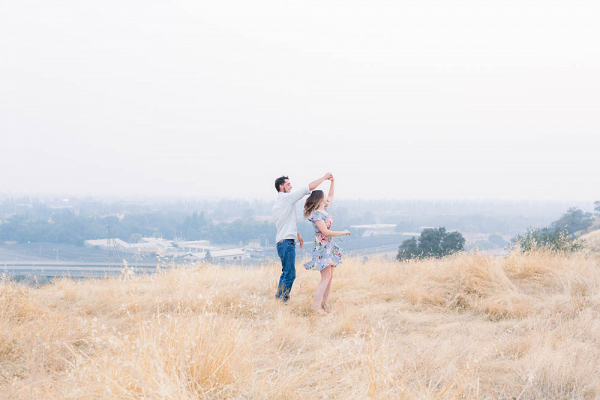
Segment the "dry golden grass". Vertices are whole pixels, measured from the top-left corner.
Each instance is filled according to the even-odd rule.
[[[600,254],[600,230],[596,230],[581,236],[580,237],[584,242],[584,247],[590,250],[595,253]]]
[[[64,280],[36,289],[5,282],[0,284],[0,393],[2,398],[366,398],[600,398],[600,270],[597,259],[586,255],[562,256],[541,252],[528,255],[513,254],[501,259],[475,253],[457,255],[446,259],[403,262],[346,260],[335,272],[330,304],[334,313],[318,317],[309,309],[320,274],[299,268],[290,303],[284,306],[273,298],[280,268],[276,263],[253,269],[198,265],[194,268],[170,270],[154,276],[79,282]]]

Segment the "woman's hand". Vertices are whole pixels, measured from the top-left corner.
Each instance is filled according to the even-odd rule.
[[[342,230],[342,235],[351,235],[351,232],[348,230],[344,230],[343,232]]]

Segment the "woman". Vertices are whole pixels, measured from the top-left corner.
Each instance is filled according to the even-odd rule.
[[[325,196],[323,191],[315,189],[307,199],[304,208],[304,216],[313,223],[315,234],[314,248],[312,254],[312,259],[304,265],[307,270],[318,270],[321,274],[321,280],[318,286],[313,307],[316,312],[320,314],[331,311],[327,303],[333,275],[333,270],[340,262],[342,254],[341,250],[331,238],[335,236],[350,235],[349,230],[339,231],[334,231],[330,230],[333,222],[333,218],[328,212],[328,207],[332,202],[334,194],[334,178],[330,177],[331,184],[328,196]]]

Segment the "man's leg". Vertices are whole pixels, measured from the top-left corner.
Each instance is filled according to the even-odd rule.
[[[284,241],[277,244],[277,251],[282,263],[282,273],[279,282],[276,297],[285,301],[289,300],[289,296],[295,277],[295,242],[291,241]]]
[[[277,252],[279,257],[280,257],[282,264],[282,273],[279,280],[278,287],[276,295],[276,298],[281,298],[284,290],[285,262],[285,241],[281,242],[278,242],[276,245]]]
[[[295,263],[295,241],[287,241],[285,247],[285,253],[283,267],[283,281],[284,291],[282,294],[282,301],[288,301],[290,296],[291,289],[296,276]]]

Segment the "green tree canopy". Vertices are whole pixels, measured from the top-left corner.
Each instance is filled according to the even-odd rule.
[[[417,241],[415,237],[406,240],[402,242],[402,243],[399,247],[397,258],[399,260],[410,259],[419,257],[422,254],[419,250]]]
[[[587,228],[593,224],[593,217],[591,213],[587,212],[585,213],[580,209],[576,207],[572,207],[558,220],[553,222],[551,226],[552,228],[565,229],[571,235],[576,232]]]
[[[406,259],[430,257],[440,258],[454,253],[464,249],[465,239],[459,232],[447,232],[443,226],[438,228],[427,228],[422,231],[418,240],[414,237],[403,241],[399,248],[397,259],[401,261]]]
[[[454,253],[464,249],[465,241],[464,237],[458,232],[450,232],[445,235],[442,239],[440,246],[441,252],[441,256],[442,256]]]

